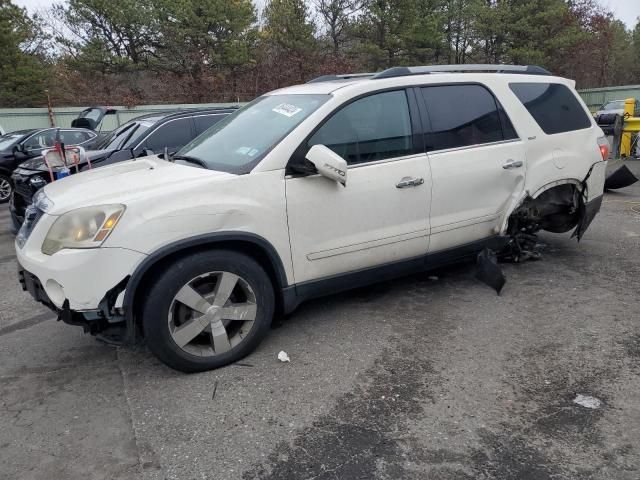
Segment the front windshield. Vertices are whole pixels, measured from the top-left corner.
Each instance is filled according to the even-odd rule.
[[[625,101],[613,101],[605,104],[601,109],[602,110],[607,110],[624,109],[625,105]]]
[[[141,134],[147,131],[155,122],[146,120],[133,120],[117,128],[108,135],[93,148],[96,150],[120,150],[126,148],[132,147],[135,140],[139,138]]]
[[[329,95],[300,95],[285,94],[281,95],[269,95],[258,98],[243,108],[214,125],[184,147],[175,155],[179,162],[180,156],[190,158],[210,169],[234,173],[247,173],[278,143],[307,117],[329,99]]]
[[[24,135],[20,134],[6,134],[0,137],[0,150],[10,150],[13,146],[17,144]]]

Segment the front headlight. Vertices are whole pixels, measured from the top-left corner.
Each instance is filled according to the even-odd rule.
[[[81,208],[68,212],[60,216],[54,223],[47,234],[42,246],[42,254],[51,255],[65,248],[75,249],[100,247],[114,228],[125,210],[125,206],[120,204],[105,205]]]
[[[30,178],[29,182],[32,187],[36,189],[40,189],[44,187],[47,183],[45,179],[43,177],[39,176],[35,176]]]
[[[47,196],[44,191],[44,188],[41,188],[33,195],[32,202],[36,207],[45,213],[49,211],[53,208],[54,204]]]

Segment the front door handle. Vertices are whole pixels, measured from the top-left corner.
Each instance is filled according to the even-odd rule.
[[[519,160],[515,161],[513,160],[509,160],[501,166],[505,169],[508,169],[519,168],[523,166],[523,161]]]
[[[396,188],[402,189],[403,188],[415,187],[424,184],[424,179],[422,178],[404,177],[396,184]]]

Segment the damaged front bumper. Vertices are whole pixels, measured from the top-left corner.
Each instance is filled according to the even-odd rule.
[[[84,332],[95,336],[107,332],[119,331],[120,343],[133,343],[135,339],[135,331],[128,332],[124,316],[115,307],[116,300],[126,286],[128,277],[121,282],[108,292],[100,303],[99,308],[81,311],[71,309],[68,298],[64,300],[61,306],[56,305],[49,296],[37,276],[24,269],[18,263],[18,278],[23,290],[29,293],[35,301],[44,305],[57,315],[58,320],[70,325],[83,327]]]
[[[146,258],[146,254],[123,248],[67,249],[50,256],[42,254],[40,247],[42,240],[37,238],[40,233],[37,228],[22,248],[16,245],[19,279],[24,290],[30,293],[34,300],[43,304],[55,312],[62,321],[69,324],[82,326],[86,332],[96,335],[126,324],[123,307],[124,291],[131,273]],[[133,338],[134,332],[126,332],[126,338]]]
[[[82,327],[85,333],[93,335],[99,340],[109,344],[116,345],[135,344],[138,338],[132,324],[126,321],[122,311],[115,308],[115,301],[126,286],[129,276],[108,292],[100,303],[98,309],[81,311],[73,310],[69,307],[69,300],[65,299],[60,308],[50,299],[37,276],[19,267],[18,277],[23,290],[29,293],[34,300],[44,305],[57,315],[58,320],[70,325]]]

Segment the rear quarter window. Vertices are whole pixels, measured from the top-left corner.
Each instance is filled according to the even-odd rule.
[[[592,124],[584,109],[572,91],[566,85],[549,83],[511,83],[509,87],[526,108],[544,132],[550,135],[589,128]]]

